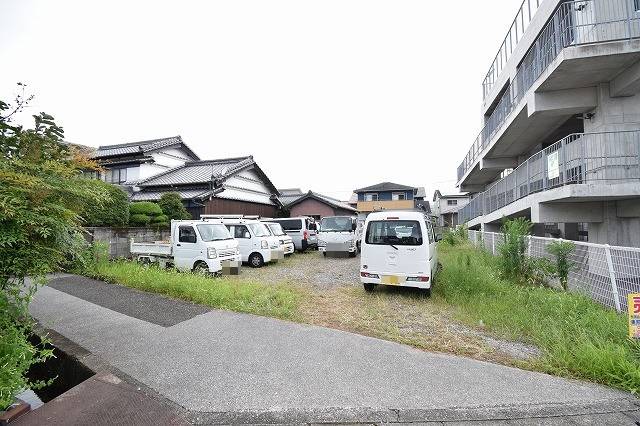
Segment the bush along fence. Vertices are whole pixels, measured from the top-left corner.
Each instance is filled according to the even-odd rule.
[[[612,246],[576,241],[571,241],[575,248],[567,254],[567,261],[568,275],[566,285],[568,290],[582,292],[604,306],[615,309],[619,312],[627,312],[627,295],[631,293],[640,293],[640,248]],[[526,236],[526,256],[533,258],[545,258],[555,262],[555,256],[549,251],[549,246],[565,240],[532,236]],[[468,233],[470,242],[476,246],[483,248],[494,255],[498,255],[500,246],[504,240],[504,234],[469,230]]]

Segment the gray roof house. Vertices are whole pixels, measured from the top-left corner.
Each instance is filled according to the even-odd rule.
[[[140,189],[132,195],[132,201],[157,201],[165,192],[178,192],[194,218],[198,218],[202,214],[237,214],[258,215],[266,217],[275,217],[281,205],[278,199],[279,193],[273,184],[251,156],[242,157],[188,162],[138,182],[136,186]]]
[[[281,189],[279,199],[285,209],[289,211],[290,216],[309,216],[318,219],[327,216],[356,215],[357,210],[348,204],[339,200],[313,191],[303,192],[299,189]]]
[[[165,138],[120,144],[100,146],[89,156],[94,160],[104,169],[100,177],[107,182],[127,186],[134,186],[140,181],[191,161],[197,161],[201,159],[185,144],[180,136],[174,136]]]

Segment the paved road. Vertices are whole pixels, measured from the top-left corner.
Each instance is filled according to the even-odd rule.
[[[67,293],[51,287],[41,288],[31,306],[32,313],[42,325],[63,335],[128,375],[188,410],[194,422],[237,422],[364,421],[399,421],[489,419],[608,413],[633,423],[623,412],[638,411],[636,401],[627,394],[594,385],[448,355],[428,353],[398,344],[344,332],[254,316],[215,310],[200,313],[181,303],[176,304],[176,310],[192,312],[183,322],[167,321],[171,326],[157,324],[116,311],[117,305],[101,298],[101,286],[89,281],[97,294],[92,295],[66,287]],[[145,301],[146,318],[157,318],[153,310],[167,312],[167,299],[149,294]],[[140,303],[140,292],[116,286],[120,299]],[[84,279],[57,278],[82,286]],[[93,301],[88,301],[68,293],[75,293]],[[119,310],[130,312],[131,306]]]

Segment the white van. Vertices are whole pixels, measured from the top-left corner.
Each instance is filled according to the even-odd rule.
[[[361,230],[356,217],[346,216],[327,216],[322,219],[319,226],[318,241],[318,249],[325,257],[328,252],[348,252],[350,257],[355,257],[360,248]]]
[[[373,291],[376,285],[380,284],[398,286],[413,287],[423,289],[426,295],[430,296],[433,283],[438,264],[437,240],[430,220],[423,212],[413,211],[383,211],[369,214],[365,222],[364,233],[362,241],[360,277],[366,291]]]
[[[263,220],[262,222],[266,225],[271,234],[279,239],[281,247],[283,250],[285,256],[287,255],[294,254],[295,248],[292,237],[288,236],[284,231],[279,223],[268,221]]]
[[[154,242],[136,242],[132,239],[130,243],[130,253],[141,263],[147,264],[156,263],[163,267],[174,266],[180,270],[204,271],[217,274],[225,267],[239,267],[240,261],[240,254],[237,241],[232,237],[225,225],[220,222],[212,222],[201,220],[171,220],[171,239],[167,242],[160,241]]]
[[[294,217],[290,218],[277,218],[270,221],[281,225],[286,234],[292,237],[296,249],[300,252],[306,251],[309,248],[317,248],[317,227],[314,219],[309,217]]]
[[[242,261],[248,263],[253,267],[260,267],[267,263],[283,258],[283,252],[278,238],[273,236],[263,223],[255,219],[247,219],[240,215],[235,216],[231,215],[201,215],[202,220],[209,220],[220,221],[226,226],[233,237],[238,241],[238,245]]]

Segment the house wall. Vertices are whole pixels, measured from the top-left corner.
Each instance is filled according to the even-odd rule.
[[[188,208],[195,220],[199,218],[200,214],[233,214],[256,215],[264,217],[276,217],[278,209],[275,205],[270,205],[218,198],[214,198],[203,203],[204,207],[198,208]]]
[[[378,210],[401,209],[414,209],[414,204],[413,200],[400,200],[398,201],[359,201],[357,206],[357,210],[363,212],[369,212]]]
[[[314,199],[306,199],[290,208],[290,217],[305,216],[319,217],[321,218],[327,216],[337,216],[344,215],[351,216],[356,213],[345,209],[335,208],[319,201]]]
[[[408,190],[406,191],[382,191],[378,192],[374,191],[370,191],[365,193],[358,193],[358,201],[365,201],[365,194],[370,194],[374,193],[378,194],[378,201],[392,201],[392,194],[398,192],[405,193],[405,200],[413,200],[413,190]]]

